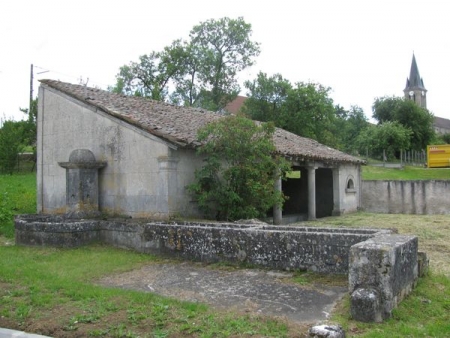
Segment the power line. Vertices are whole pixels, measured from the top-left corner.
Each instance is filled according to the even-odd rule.
[[[38,66],[35,65],[34,68],[37,68],[42,70],[46,72],[50,72],[59,75],[76,80],[76,82],[80,82],[81,79],[81,82],[83,78],[82,74],[81,76],[76,76],[67,74],[57,71],[51,69]],[[85,77],[88,78],[91,83],[95,85],[98,85],[103,88],[106,88],[110,85],[104,83],[93,80],[92,79],[91,77]],[[36,73],[36,74],[45,73],[43,72],[38,72],[40,73]]]

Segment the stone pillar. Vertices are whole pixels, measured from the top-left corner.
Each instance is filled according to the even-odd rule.
[[[282,222],[282,206],[278,205],[274,205],[273,208],[273,224],[276,225],[280,225]],[[275,191],[281,192],[282,190],[282,181],[281,177],[276,177],[275,181],[274,186]]]
[[[66,203],[67,209],[66,216],[69,218],[81,218],[98,216],[100,213],[98,209],[98,170],[106,165],[106,162],[96,162],[95,157],[91,151],[86,149],[78,149],[71,152],[68,162],[58,162],[60,166],[66,169]]]
[[[318,168],[315,166],[309,166],[307,167],[308,173],[308,220],[315,220],[316,218],[316,193],[315,174],[315,170]]]
[[[332,169],[333,179],[333,200],[334,204],[332,214],[332,216],[341,216],[344,212],[341,206],[341,200],[342,192],[345,188],[345,183],[341,182],[340,177],[340,173],[339,166],[338,168],[334,168]]]
[[[163,218],[167,218],[172,214],[176,213],[179,207],[178,202],[178,166],[179,159],[177,157],[169,156],[158,156],[159,170],[158,194],[158,198],[165,202],[161,205],[159,209],[160,213],[159,217]]]

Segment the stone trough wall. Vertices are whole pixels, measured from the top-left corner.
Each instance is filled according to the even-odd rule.
[[[207,262],[217,262],[222,261],[247,263],[277,269],[301,269],[326,273],[344,274],[348,272],[348,254],[351,246],[383,233],[389,233],[389,230],[342,229],[260,225],[261,224],[191,223],[180,224],[172,223],[159,223],[129,220],[82,220],[66,219],[56,216],[36,215],[38,216],[20,216],[16,218],[16,243],[24,245],[42,245],[74,247],[95,242],[101,242],[118,247],[133,249],[140,252],[162,254]]]
[[[117,219],[113,220],[77,219],[68,219],[58,216],[34,215],[22,215],[15,218],[16,236],[16,243],[20,245],[75,247],[95,242],[99,242],[146,253],[163,254],[193,260],[207,262],[238,262],[276,269],[296,269],[335,274],[349,274],[349,291],[351,295],[351,310],[354,318],[363,321],[381,321],[390,316],[393,308],[411,291],[418,277],[417,237],[396,235],[389,230],[297,227],[291,226],[275,226],[259,224],[197,223],[157,223],[145,221]]]

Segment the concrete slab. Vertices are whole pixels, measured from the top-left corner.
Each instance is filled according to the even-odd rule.
[[[12,330],[8,329],[0,328],[0,338],[49,338],[51,337],[34,334],[28,333],[21,331]]]
[[[271,316],[282,317],[288,320],[303,323],[313,323],[327,319],[335,304],[347,291],[347,287],[341,286],[305,286],[292,282],[292,273],[254,269],[215,269],[198,263],[184,262],[182,263],[174,263],[152,264],[130,272],[104,278],[97,283],[107,286],[150,292],[186,301],[206,303],[215,308]]]

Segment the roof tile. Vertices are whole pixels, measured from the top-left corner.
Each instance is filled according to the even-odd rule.
[[[43,84],[62,92],[76,99],[91,105],[115,117],[177,145],[177,146],[194,148],[198,146],[197,135],[198,129],[207,124],[223,117],[222,115],[197,108],[178,106],[141,97],[126,96],[109,92],[104,90],[52,80],[39,80]],[[279,128],[275,128],[274,141],[278,153],[289,158],[301,161],[313,161],[359,163],[365,163],[362,160],[321,144],[314,140],[302,137]]]

